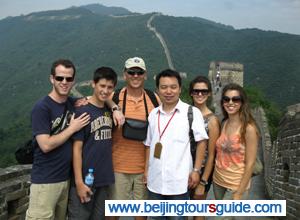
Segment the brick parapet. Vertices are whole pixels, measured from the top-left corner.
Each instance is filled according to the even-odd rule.
[[[300,219],[300,149],[300,104],[298,104],[287,107],[287,111],[281,120],[279,126],[279,130],[277,140],[272,144],[273,152],[270,158],[274,161],[271,168],[275,172],[275,176],[270,173],[266,173],[266,178],[270,177],[269,187],[273,189],[271,197],[273,199],[287,199],[287,218],[292,220],[295,219]]]
[[[8,167],[4,169],[0,169],[0,220],[5,220],[10,219],[8,220],[16,219],[20,220],[25,219],[25,213],[27,209],[29,200],[30,175],[31,169],[31,165],[17,165],[15,166]]]

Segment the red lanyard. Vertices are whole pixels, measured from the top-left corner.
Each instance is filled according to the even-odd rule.
[[[165,127],[165,129],[164,127],[162,134],[160,131],[160,111],[158,111],[158,125],[159,137],[159,141],[160,141],[163,135],[167,128],[174,116],[177,111],[177,109],[176,109],[167,123]]]

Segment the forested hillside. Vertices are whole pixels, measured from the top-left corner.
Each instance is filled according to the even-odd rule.
[[[30,136],[30,110],[36,100],[50,91],[49,74],[51,63],[58,58],[69,58],[77,65],[76,81],[81,81],[90,79],[95,68],[103,65],[113,67],[121,77],[124,62],[128,57],[139,56],[144,57],[149,73],[147,87],[153,88],[153,75],[168,67],[164,51],[158,39],[145,25],[152,14],[141,14],[133,13],[123,8],[90,5],[81,7],[74,7],[62,10],[33,13],[25,16],[11,17],[0,20],[0,90],[1,94],[0,125],[0,166],[13,162],[12,152],[16,146]],[[151,22],[164,38],[170,51],[175,68],[179,71],[186,72],[189,79],[200,73],[207,76],[209,63],[215,61],[239,62],[244,64],[245,85],[254,85],[260,88],[268,99],[275,102],[282,108],[300,101],[300,96],[298,86],[300,82],[300,36],[252,29],[236,30],[232,27],[199,18],[174,17],[159,15]]]

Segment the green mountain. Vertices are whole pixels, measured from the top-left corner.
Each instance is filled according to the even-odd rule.
[[[93,70],[102,65],[113,67],[121,77],[124,61],[129,57],[140,56],[145,59],[149,74],[148,87],[154,88],[153,75],[168,67],[167,60],[159,40],[147,27],[147,21],[153,14],[142,14],[132,13],[126,9],[93,4],[80,7],[72,7],[67,9],[34,13],[25,16],[11,17],[0,20],[0,91],[2,95],[0,114],[0,155],[7,152],[12,152],[16,144],[22,142],[26,136],[30,136],[30,110],[36,100],[45,95],[50,91],[49,75],[52,62],[59,58],[69,58],[77,65],[76,81],[90,80]],[[214,60],[218,61],[239,62],[244,64],[245,74],[245,85],[254,85],[260,88],[269,99],[277,103],[282,107],[299,102],[300,94],[297,90],[300,80],[298,73],[300,72],[300,36],[275,32],[252,29],[236,30],[232,27],[204,19],[191,17],[174,17],[161,15],[155,17],[152,24],[162,35],[170,51],[172,59],[177,70],[188,74],[189,79],[198,74],[207,75],[209,63]],[[5,163],[13,162],[13,158],[10,154]]]
[[[120,7],[106,7],[102,5],[98,4],[88,4],[90,5],[82,6],[82,8],[85,8],[96,14],[105,15],[121,16],[133,14],[130,11],[124,8]]]

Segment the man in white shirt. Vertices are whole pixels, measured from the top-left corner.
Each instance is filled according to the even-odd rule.
[[[156,85],[162,104],[158,107],[152,110],[148,118],[149,124],[147,138],[144,142],[146,149],[146,166],[145,177],[147,177],[147,185],[149,192],[149,199],[162,200],[185,200],[189,198],[188,193],[188,188],[195,188],[199,182],[199,172],[205,152],[206,144],[208,137],[204,127],[204,121],[201,113],[197,108],[193,107],[193,119],[192,128],[196,142],[198,142],[195,162],[193,165],[190,149],[189,126],[188,118],[187,114],[189,105],[178,99],[181,92],[181,78],[178,72],[168,69],[158,74],[156,78]]]

